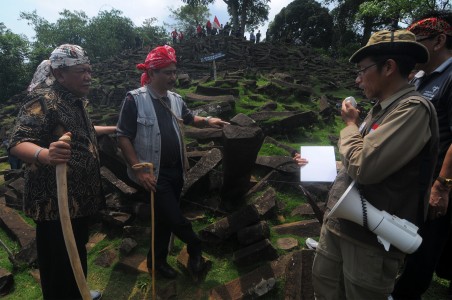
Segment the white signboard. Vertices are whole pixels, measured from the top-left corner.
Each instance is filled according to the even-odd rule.
[[[300,182],[333,182],[337,176],[335,155],[333,146],[301,146],[300,151],[301,157],[308,159],[308,164],[302,167],[300,171]]]

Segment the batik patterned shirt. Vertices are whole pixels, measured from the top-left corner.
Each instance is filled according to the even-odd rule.
[[[25,142],[30,142],[45,148],[49,147],[50,143],[57,141],[65,132],[72,132],[71,145],[71,157],[67,165],[68,201],[71,218],[83,217],[95,214],[103,203],[100,172],[100,164],[95,131],[93,126],[85,109],[87,102],[86,98],[78,98],[57,84],[49,88],[37,89],[28,95],[19,113],[16,124],[11,135],[10,147]],[[55,166],[49,165],[41,165],[37,162],[26,165],[25,175],[24,208],[25,214],[36,220],[54,220],[59,219]]]

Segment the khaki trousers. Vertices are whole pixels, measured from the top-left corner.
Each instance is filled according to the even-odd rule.
[[[322,226],[321,235],[313,265],[312,278],[316,300],[334,300],[338,299],[357,300],[387,300],[393,289],[397,273],[399,268],[403,262],[403,255],[385,252],[382,246],[382,250],[372,247],[365,247],[348,239],[342,238],[328,230],[325,226]]]

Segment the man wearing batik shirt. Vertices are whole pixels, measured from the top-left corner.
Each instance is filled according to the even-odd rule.
[[[167,263],[168,247],[171,233],[175,234],[179,239],[186,243],[189,256],[189,269],[194,275],[198,275],[203,266],[200,240],[194,232],[190,223],[183,215],[179,207],[180,195],[183,184],[186,165],[183,138],[179,122],[200,126],[222,126],[228,123],[216,118],[195,116],[187,107],[181,96],[171,91],[176,81],[176,55],[174,49],[168,46],[161,46],[152,50],[146,58],[145,63],[137,65],[138,69],[143,71],[141,88],[128,92],[122,106],[117,127],[118,143],[127,162],[129,177],[148,192],[155,191],[155,269],[161,275],[167,278],[173,278],[177,276],[177,272]],[[152,176],[148,169],[132,169],[135,164],[151,162],[156,172]],[[151,249],[148,254],[147,264],[150,270],[152,265],[152,254]]]
[[[52,52],[49,59],[40,64],[28,89],[29,93],[24,104],[19,113],[10,141],[10,151],[26,163],[25,177],[24,212],[36,222],[36,237],[38,261],[40,272],[41,285],[44,299],[80,299],[80,294],[73,273],[65,245],[59,217],[55,165],[66,162],[68,166],[67,181],[69,210],[76,243],[85,277],[87,273],[87,254],[85,246],[89,236],[88,227],[89,217],[95,215],[103,204],[104,200],[101,189],[100,166],[97,146],[96,133],[114,133],[115,126],[103,126],[94,128],[85,109],[91,78],[91,68],[89,58],[83,49],[76,45],[65,44],[58,47]],[[65,133],[72,135],[70,144],[57,140]],[[100,299],[101,293],[92,291],[92,299]]]
[[[429,217],[425,224],[421,226],[420,231],[423,241],[417,252],[407,257],[405,269],[398,281],[392,294],[395,299],[421,299],[421,295],[428,289],[435,270],[438,275],[450,280],[452,275],[451,257],[452,253],[450,247],[446,247],[446,243],[451,237],[451,216],[450,193],[452,186],[452,63],[452,12],[438,12],[426,16],[411,25],[408,29],[416,35],[416,39],[428,49],[431,59],[426,63],[417,66],[420,72],[415,75],[413,82],[420,93],[434,104],[438,117],[440,140],[439,153],[430,198],[428,211]],[[440,260],[441,254],[445,259]]]

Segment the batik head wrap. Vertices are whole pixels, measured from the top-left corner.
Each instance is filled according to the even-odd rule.
[[[407,28],[410,31],[419,36],[429,36],[441,34],[445,34],[452,37],[452,26],[446,20],[439,18],[433,17],[431,18],[427,18],[414,23]]]
[[[150,69],[161,69],[166,67],[173,63],[177,63],[176,55],[175,51],[171,46],[166,45],[164,46],[160,46],[153,49],[147,56],[144,63],[136,66],[139,70],[143,71],[141,78],[141,86],[149,83],[150,79],[146,72]]]
[[[76,45],[67,44],[63,44],[58,47],[54,50],[52,52],[49,59],[42,61],[38,67],[28,88],[28,92],[32,91],[41,84],[45,86],[50,86],[54,84],[55,78],[52,73],[50,69],[55,69],[68,67],[77,65],[82,64],[91,64],[86,52],[80,46]]]

